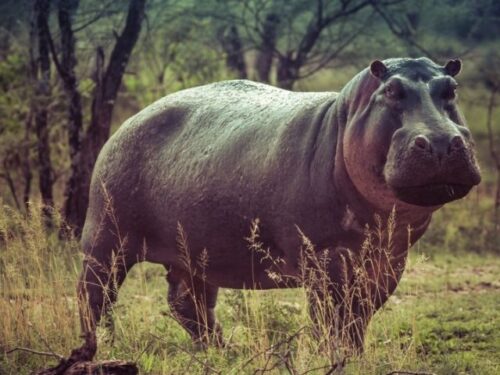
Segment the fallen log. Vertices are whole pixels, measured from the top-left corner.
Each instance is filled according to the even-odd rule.
[[[138,374],[138,370],[137,366],[134,362],[118,360],[108,360],[104,361],[79,361],[74,363],[62,372],[60,368],[49,369],[40,371],[35,375],[134,375]]]

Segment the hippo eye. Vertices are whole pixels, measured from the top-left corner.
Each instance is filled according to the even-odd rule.
[[[444,101],[452,101],[456,98],[457,94],[456,92],[458,85],[456,81],[452,80],[448,80],[445,85],[442,86],[441,97]]]
[[[442,99],[447,101],[451,101],[455,99],[457,95],[456,94],[456,87],[455,87],[452,86],[445,89],[442,94]]]
[[[384,90],[385,96],[390,99],[395,100],[400,100],[404,99],[405,95],[403,87],[395,82],[392,82],[386,86]]]

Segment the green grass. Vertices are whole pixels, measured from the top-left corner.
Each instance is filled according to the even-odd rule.
[[[450,205],[437,215],[427,235],[412,251],[404,277],[396,292],[370,323],[364,356],[351,358],[344,370],[344,374],[385,374],[397,370],[443,374],[498,374],[500,370],[500,280],[500,258],[486,248],[479,252],[467,251],[470,243],[483,242],[485,247],[494,244],[479,232],[468,242],[472,230],[488,223],[487,209],[475,204],[473,195],[464,201]],[[144,263],[132,268],[121,291],[114,313],[116,330],[113,341],[108,331],[99,328],[99,359],[124,359],[137,361],[142,374],[196,374],[201,373],[242,374],[264,373],[269,374],[290,373],[286,364],[297,374],[323,374],[329,361],[309,330],[310,325],[304,293],[301,289],[262,291],[222,290],[216,311],[224,329],[227,348],[202,350],[193,345],[189,337],[172,318],[166,302],[167,291],[164,267]],[[19,351],[7,354],[8,350],[19,347],[68,355],[71,349],[81,344],[75,297],[75,288],[81,257],[74,242],[61,242],[56,234],[44,229],[41,218],[37,215],[28,220],[3,207],[0,217],[0,374],[25,374],[56,363],[56,359]]]

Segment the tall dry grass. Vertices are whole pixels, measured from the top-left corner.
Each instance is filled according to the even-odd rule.
[[[115,340],[110,340],[110,333],[102,328],[98,331],[99,359],[119,358],[137,361],[143,373],[184,374],[212,373],[225,374],[366,374],[385,374],[396,369],[427,371],[429,367],[420,363],[417,316],[403,306],[398,310],[392,301],[377,314],[367,329],[365,350],[363,356],[353,355],[347,333],[351,319],[349,310],[340,318],[339,304],[326,297],[333,287],[328,275],[329,256],[325,250],[315,248],[305,235],[298,232],[303,238],[301,271],[296,280],[304,288],[269,291],[227,290],[221,293],[216,311],[224,329],[226,345],[221,348],[209,347],[202,350],[192,345],[189,335],[177,324],[175,315],[167,308],[165,274],[163,267],[143,263],[133,267],[121,291],[120,298],[113,312],[115,323]],[[21,351],[7,352],[17,348],[26,348],[51,354],[69,355],[70,349],[81,345],[76,289],[76,285],[82,262],[78,244],[73,240],[61,241],[53,230],[45,228],[41,211],[34,206],[28,218],[2,205],[0,215],[0,373],[25,373],[57,363],[57,357]],[[369,273],[374,263],[385,261],[390,255],[392,233],[396,218],[392,217],[386,222],[378,221],[377,227],[367,229],[365,242],[359,256],[352,254],[346,260],[346,270],[355,275],[351,288],[343,291],[347,307],[351,298],[366,298],[364,309],[374,309],[367,295],[372,292]],[[198,270],[194,276],[204,279],[204,269],[210,268],[210,254],[207,250],[199,260],[189,257],[189,233],[185,233],[180,225],[178,240],[187,265]],[[259,229],[256,221],[249,237],[249,250],[263,257],[269,257],[270,253],[259,240]],[[271,278],[280,278],[275,268],[283,263],[281,259],[273,259],[271,263],[277,265],[268,271]],[[316,298],[316,321],[310,318],[308,302]],[[206,313],[201,305],[199,315],[203,317]],[[416,286],[412,293],[418,295],[420,287]],[[332,320],[345,323],[331,325]],[[425,261],[418,257],[417,263]],[[401,327],[407,327],[402,334]]]
[[[80,264],[77,254],[77,245],[74,240],[60,241],[56,232],[46,228],[41,208],[32,205],[29,217],[0,204],[0,349],[4,351],[18,347],[28,348],[45,352],[65,354],[70,347],[77,345],[79,333],[78,312],[76,305],[75,281],[79,272]],[[40,358],[29,353],[21,351],[17,351],[3,357],[9,372],[39,363]],[[56,215],[56,226],[59,219]]]

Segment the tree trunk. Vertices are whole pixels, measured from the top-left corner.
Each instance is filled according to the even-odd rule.
[[[35,124],[37,139],[37,143],[39,175],[39,187],[43,205],[43,212],[46,218],[50,220],[51,214],[51,208],[53,205],[53,175],[50,154],[48,119],[48,112],[47,108],[49,103],[51,91],[50,86],[50,67],[49,44],[49,36],[48,21],[50,4],[49,0],[35,0],[34,7],[38,39],[38,57],[39,75],[36,90],[36,101]]]
[[[25,123],[23,149],[23,153],[22,170],[24,182],[23,201],[26,213],[29,214],[30,208],[30,200],[32,180],[33,176],[31,166],[31,137],[35,108],[35,99],[32,94],[30,97],[30,108]],[[37,81],[38,65],[35,56],[35,52],[37,36],[37,20],[36,13],[33,11],[30,18],[29,45],[29,68],[28,72],[29,80],[32,86],[35,86]]]
[[[75,40],[72,25],[72,17],[79,5],[79,1],[64,0],[60,0],[58,4],[58,19],[61,36],[61,63],[58,70],[62,79],[64,85],[64,89],[69,99],[68,122],[68,141],[71,164],[70,171],[70,177],[66,183],[65,194],[66,204],[64,208],[64,217],[71,223],[77,219],[72,216],[86,208],[77,206],[79,200],[74,195],[77,191],[76,187],[78,183],[77,177],[80,160],[82,121],[82,114],[81,95],[78,89],[78,83],[75,71],[75,67],[77,63],[75,52]]]
[[[10,173],[10,169],[11,169],[8,157],[3,161],[3,167],[4,173],[0,173],[0,177],[4,179],[8,186],[12,196],[13,201],[15,205],[18,210],[22,210],[18,200],[17,193],[14,182]]]
[[[219,29],[218,34],[218,38],[226,55],[226,66],[232,71],[236,73],[238,78],[243,79],[247,79],[247,69],[244,57],[243,47],[237,27],[234,25],[229,25],[231,26]]]
[[[70,156],[72,160],[79,151],[82,125],[82,115],[81,96],[78,87],[78,83],[75,72],[75,67],[77,63],[75,52],[75,40],[72,28],[72,17],[79,5],[79,0],[60,0],[58,4],[58,17],[61,36],[61,47],[62,51],[61,66],[63,70],[62,77],[65,91],[69,99],[68,128],[68,138],[70,150]]]
[[[494,208],[494,225],[495,231],[500,232],[500,163],[500,154],[497,148],[495,140],[496,136],[493,130],[493,115],[496,104],[496,97],[497,93],[500,89],[498,86],[493,85],[491,89],[489,101],[487,109],[487,117],[486,122],[488,134],[489,148],[491,157],[495,165],[497,176],[497,181],[495,197]]]
[[[30,109],[25,125],[25,129],[22,152],[22,173],[24,182],[23,197],[23,202],[26,213],[29,213],[30,207],[29,207],[31,188],[32,174],[31,170],[30,155],[31,154],[30,149],[30,137],[32,125],[33,116],[32,109]]]
[[[278,60],[277,75],[277,83],[278,87],[289,90],[292,90],[294,84],[298,78],[299,69],[297,67],[294,60],[291,57],[291,53],[286,56],[280,56]]]
[[[255,69],[257,74],[257,79],[262,82],[269,83],[270,81],[270,75],[277,39],[277,31],[280,21],[279,16],[273,13],[271,13],[266,16],[263,27],[262,34],[262,42],[257,54],[255,65]]]
[[[98,74],[96,85],[93,97],[91,119],[90,125],[80,146],[80,150],[75,157],[74,169],[72,169],[70,179],[68,183],[71,194],[67,195],[65,205],[66,221],[73,229],[75,234],[79,236],[84,223],[88,203],[90,182],[92,171],[99,152],[109,136],[113,110],[124,72],[129,60],[130,55],[136,43],[140,33],[145,7],[145,0],[130,0],[128,12],[124,29],[118,37],[115,45],[112,51],[108,65],[104,74]],[[98,55],[97,62],[100,69],[103,65],[104,57],[101,49],[98,49]]]

